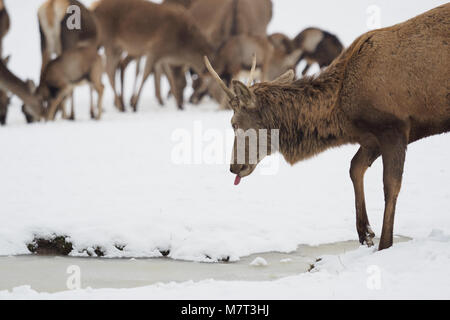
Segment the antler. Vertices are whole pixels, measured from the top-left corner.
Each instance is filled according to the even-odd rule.
[[[226,85],[213,68],[207,56],[204,56],[204,60],[206,67],[212,76],[221,87],[230,99],[232,99],[235,97],[235,93],[230,89],[226,86]]]
[[[254,75],[256,68],[256,53],[254,53],[253,56],[252,67],[250,73],[250,75],[248,81],[247,86],[250,87],[254,79]]]

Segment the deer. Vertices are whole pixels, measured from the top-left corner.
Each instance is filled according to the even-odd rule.
[[[326,31],[316,28],[311,27],[302,31],[293,39],[292,44],[295,48],[303,50],[303,53],[298,62],[306,59],[306,65],[302,72],[302,75],[306,75],[311,66],[315,63],[318,63],[320,68],[323,68],[331,64],[341,53],[344,47],[338,38],[334,35]]]
[[[41,40],[41,52],[42,56],[41,77],[41,81],[46,68],[52,59],[59,57],[69,51],[79,48],[98,46],[98,33],[95,18],[93,15],[83,4],[76,0],[47,0],[38,8],[38,17]],[[65,109],[62,102],[61,107],[64,119],[75,120],[74,103],[73,95],[71,92],[71,112],[69,116],[66,115]],[[78,12],[70,10],[77,7],[79,11],[79,28],[70,25],[74,17],[73,14]],[[93,61],[94,65],[97,62]]]
[[[7,107],[10,97],[7,96],[8,91],[9,92],[19,97],[24,103],[22,109],[26,116],[28,122],[38,121],[40,119],[43,112],[43,106],[42,101],[30,88],[29,83],[25,82],[20,79],[8,69],[6,65],[7,61],[4,59],[0,59],[0,99],[1,103],[0,108],[0,123],[5,124],[7,112]]]
[[[6,66],[10,58],[3,59],[3,44],[3,39],[9,31],[10,25],[10,20],[9,15],[4,5],[3,0],[0,0],[0,58]],[[0,125],[6,125],[6,119],[8,108],[10,101],[7,91],[0,90]]]
[[[196,0],[188,10],[213,47],[215,55],[218,55],[220,51],[230,39],[232,37],[242,35],[265,37],[267,34],[267,27],[272,18],[273,13],[272,0]],[[203,83],[203,79],[194,75],[193,87],[194,91],[189,100],[191,103],[198,104],[206,93],[205,89],[210,83]],[[219,94],[220,92],[211,87],[208,91],[214,91]],[[218,94],[212,96],[217,100]]]
[[[154,67],[153,74],[154,72],[155,90],[155,95],[160,105],[164,107],[164,102],[161,95],[160,82],[162,75],[165,75],[169,79],[171,87],[169,93],[174,95],[179,109],[182,109],[184,100],[183,96],[183,92],[186,86],[185,68],[181,66],[160,65]],[[141,69],[142,57],[133,57],[128,55],[119,63],[120,81],[120,95],[121,101],[120,105],[124,106],[123,98],[124,86],[125,81],[124,77],[126,69],[132,61],[136,61],[136,67],[135,76],[130,103],[132,106],[136,104],[135,101],[139,99],[137,96],[137,84],[139,76],[141,73]],[[188,9],[195,0],[165,0],[161,3],[164,5],[173,5],[178,6],[181,8]]]
[[[94,6],[94,13],[99,23],[101,42],[105,49],[106,61],[106,69],[115,97],[115,104],[124,110],[120,96],[116,87],[115,74],[124,52],[133,57],[146,56],[146,62],[141,82],[132,106],[133,110],[137,110],[138,102],[146,80],[151,73],[162,64],[179,65],[187,65],[200,74],[205,73],[202,57],[205,53],[211,52],[211,46],[193,20],[186,11],[176,6],[163,5],[140,0],[130,0],[125,3],[119,0],[101,0]],[[169,82],[173,84],[174,78],[169,76]]]
[[[287,162],[293,165],[327,150],[347,144],[359,144],[359,149],[350,164],[350,176],[354,187],[356,215],[356,227],[360,243],[373,247],[375,234],[371,228],[367,214],[364,191],[364,174],[377,158],[382,157],[385,204],[383,224],[378,249],[383,250],[392,246],[396,203],[401,188],[407,145],[421,139],[450,131],[450,88],[448,74],[450,67],[450,50],[448,38],[448,26],[450,22],[450,4],[445,4],[400,24],[366,33],[357,38],[333,63],[317,75],[304,77],[296,80],[292,70],[272,81],[259,83],[249,86],[235,79],[229,89],[205,57],[205,63],[212,76],[225,93],[234,112],[231,122],[235,135],[230,171],[236,175],[235,184],[239,184],[242,178],[250,176],[264,157],[275,152],[281,153]],[[257,135],[251,146],[247,133],[250,129],[278,130],[278,139],[272,140],[272,134],[267,134],[267,140]]]
[[[227,85],[230,85],[232,79],[239,79],[246,76],[252,65],[253,55],[256,59],[256,68],[260,68],[259,77],[254,73],[255,80],[259,80],[266,81],[275,79],[287,71],[296,67],[296,64],[302,52],[299,48],[289,53],[284,48],[275,47],[269,37],[242,35],[231,37],[219,51],[214,58],[214,63],[216,72],[221,75]],[[209,90],[210,95],[220,103],[222,109],[227,109],[228,105],[223,93],[217,89],[217,85],[212,81],[207,88],[197,87],[191,99],[193,103],[198,103],[202,94]]]
[[[103,62],[101,56],[98,54],[96,46],[88,46],[84,47],[79,47],[65,52],[60,56],[50,62],[49,63],[42,74],[40,84],[36,90],[36,94],[43,99],[46,104],[45,120],[54,120],[57,111],[60,105],[68,96],[72,95],[74,88],[88,81],[91,88],[91,92],[90,115],[92,119],[100,120],[102,113],[102,102],[104,87],[101,80],[103,73]],[[95,112],[92,90],[96,91],[97,95],[97,112]]]
[[[3,57],[3,39],[9,31],[10,25],[10,18],[3,1],[4,0],[0,0],[0,57]]]

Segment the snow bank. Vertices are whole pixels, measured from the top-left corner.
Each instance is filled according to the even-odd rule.
[[[338,256],[325,256],[312,272],[268,282],[232,282],[208,280],[198,282],[170,283],[132,289],[102,289],[96,290],[88,289],[62,292],[53,294],[38,293],[28,286],[19,287],[10,292],[0,292],[0,299],[314,299],[318,298],[333,299],[450,299],[450,276],[448,269],[450,262],[450,234],[437,230],[426,238],[398,244],[393,248],[379,252],[363,247],[355,251]]]

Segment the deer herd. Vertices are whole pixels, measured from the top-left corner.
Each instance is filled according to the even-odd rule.
[[[124,93],[125,72],[132,60],[136,62],[135,79],[129,105],[133,111],[137,111],[146,80],[153,74],[155,83],[155,94],[160,104],[164,104],[160,83],[162,76],[167,78],[179,109],[183,109],[187,74],[192,78],[193,94],[188,101],[196,105],[208,94],[224,108],[231,108],[234,112],[232,124],[238,138],[238,130],[278,129],[279,133],[278,149],[258,154],[256,161],[250,161],[249,146],[245,146],[245,162],[232,161],[230,171],[236,175],[236,183],[253,172],[263,157],[274,151],[280,152],[291,165],[331,148],[351,143],[361,145],[351,163],[350,175],[354,186],[356,211],[356,224],[360,242],[373,246],[374,233],[370,226],[366,210],[364,191],[364,173],[378,157],[382,157],[385,200],[384,218],[379,249],[392,246],[395,208],[401,185],[407,145],[422,138],[450,131],[450,4],[443,5],[395,26],[371,31],[359,37],[346,50],[335,35],[316,28],[305,29],[292,39],[281,33],[267,35],[267,28],[273,13],[271,0],[166,0],[159,4],[144,0],[98,0],[89,9],[76,0],[48,0],[37,10],[41,36],[42,66],[39,85],[35,87],[32,81],[22,81],[7,68],[8,57],[0,60],[0,122],[5,125],[10,93],[18,96],[23,102],[22,110],[28,122],[54,119],[58,111],[64,119],[75,119],[73,89],[86,81],[91,87],[91,118],[101,118],[103,90],[102,76],[105,72],[113,90],[115,107],[122,112],[127,109]],[[1,41],[9,29],[10,23],[4,0],[0,0],[0,54],[2,49]],[[68,29],[69,7],[77,7],[81,15],[81,29]],[[307,61],[301,77],[295,80],[295,69],[301,60]],[[314,62],[323,70],[315,76],[305,75]],[[65,109],[65,102],[71,99],[70,115]],[[238,81],[244,74],[249,78],[247,84]],[[97,94],[96,106],[93,100],[94,90]],[[234,154],[238,154],[235,140]]]
[[[5,125],[10,93],[18,96],[24,103],[22,110],[27,121],[53,120],[59,111],[64,119],[75,120],[75,105],[73,91],[79,84],[88,83],[91,89],[90,115],[94,119],[101,119],[104,86],[101,77],[106,74],[114,94],[114,105],[122,113],[128,104],[133,111],[137,111],[146,81],[153,73],[155,85],[155,96],[162,106],[164,101],[161,91],[161,79],[164,75],[168,80],[171,94],[175,99],[179,110],[184,108],[184,91],[187,85],[186,75],[192,77],[193,93],[189,101],[196,105],[207,95],[213,98],[224,108],[229,108],[224,94],[205,68],[203,57],[208,56],[221,77],[230,85],[232,79],[243,77],[251,68],[253,56],[257,57],[258,80],[269,81],[296,67],[302,59],[309,65],[316,62],[322,67],[329,65],[344,49],[336,37],[318,29],[307,29],[293,40],[282,34],[267,35],[267,27],[272,18],[272,0],[165,0],[160,4],[145,0],[101,0],[94,2],[89,9],[77,0],[46,0],[39,8],[37,14],[41,39],[42,66],[38,87],[30,80],[22,81],[7,69],[8,57],[0,60],[0,122]],[[0,0],[0,55],[2,51],[2,41],[9,29],[10,23],[4,0]],[[131,97],[125,97],[125,71],[134,60],[136,69]],[[73,7],[77,8],[80,19],[79,28],[70,28]],[[67,113],[66,104],[69,100],[71,109]],[[98,101],[94,104],[94,92]]]

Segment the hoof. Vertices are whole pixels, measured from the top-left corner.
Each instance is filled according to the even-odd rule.
[[[375,234],[372,230],[370,226],[368,226],[366,231],[359,233],[359,238],[360,242],[362,245],[366,245],[369,247],[375,246],[374,245],[373,239],[375,238]]]

